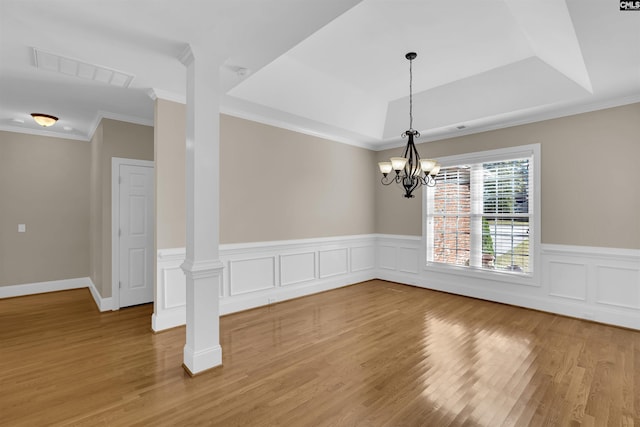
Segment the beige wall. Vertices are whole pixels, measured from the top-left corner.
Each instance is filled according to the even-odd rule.
[[[640,157],[640,103],[625,106],[456,138],[421,144],[417,147],[422,157],[438,157],[533,143],[541,143],[542,243],[640,249],[640,193],[637,164]],[[421,191],[413,200],[404,199],[398,188],[385,187],[380,184],[376,188],[376,229],[378,233],[421,235]],[[376,153],[379,162],[393,155],[401,154],[401,148]]]
[[[156,249],[180,248],[186,245],[186,211],[185,190],[186,186],[185,161],[186,110],[184,104],[158,99],[155,104],[155,126],[154,130],[156,202]]]
[[[229,116],[221,115],[220,219],[220,243],[232,243],[270,241],[374,233],[375,185],[375,152]]]
[[[375,163],[401,151],[401,147],[378,153],[229,116],[221,115],[221,243],[237,243],[374,233],[421,235],[421,208],[420,191],[416,199],[405,200],[397,188],[381,186]],[[4,132],[0,133],[0,286],[90,276],[103,297],[111,296],[111,157],[153,160],[154,154],[154,128],[104,119],[96,131],[91,143]],[[542,149],[542,243],[640,249],[640,199],[636,164],[640,154],[640,103],[626,106],[419,145],[422,156],[437,157],[540,142]],[[159,248],[184,247],[184,144],[175,143],[184,135],[184,105],[161,101],[158,116],[163,116],[161,134],[155,135],[167,162],[162,164],[158,190]],[[17,233],[17,223],[27,223],[27,233]]]
[[[0,286],[85,277],[89,275],[89,186],[90,146],[88,142],[0,131]],[[18,224],[26,224],[26,233],[17,233]]]
[[[221,115],[220,226],[220,243],[240,243],[374,233],[374,188],[371,183],[375,181],[374,152],[226,115]],[[156,143],[157,245],[159,249],[185,246],[185,148],[184,143],[185,105],[159,100],[156,104]]]
[[[153,160],[154,149],[153,132],[153,127],[134,124],[107,119],[103,119],[92,140],[92,163],[94,159],[98,169],[92,172],[92,203],[91,212],[97,215],[92,223],[91,240],[92,280],[103,297],[111,297],[111,167],[112,157],[146,160]],[[92,276],[96,267],[96,277]]]
[[[90,142],[91,148],[90,181],[90,241],[90,278],[97,289],[102,289],[103,272],[102,257],[102,216],[103,212],[102,201],[102,187],[101,183],[102,175],[102,164],[101,159],[103,139],[103,125],[101,122],[96,129]]]

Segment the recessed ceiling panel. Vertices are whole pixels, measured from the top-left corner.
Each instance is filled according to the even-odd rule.
[[[586,96],[590,93],[581,86],[537,57],[532,57],[506,66],[422,92],[414,95],[414,127],[427,137],[429,129],[439,129],[445,127],[454,127],[459,124],[502,115],[543,105],[552,105],[560,101],[564,102]],[[408,98],[403,98],[390,103],[384,137],[390,139],[397,137],[408,128]],[[404,124],[399,128],[398,123]]]
[[[291,114],[300,116],[323,123],[329,123],[333,126],[376,139],[382,134],[387,106],[386,100],[375,96],[353,85],[346,83],[337,76],[325,74],[305,64],[285,55],[253,75],[230,91],[229,95]]]

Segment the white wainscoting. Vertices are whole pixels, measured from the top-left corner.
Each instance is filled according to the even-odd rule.
[[[220,312],[226,314],[335,288],[375,278],[576,317],[640,330],[640,250],[619,249],[543,244],[541,248],[541,282],[539,286],[528,286],[503,279],[496,280],[425,270],[422,260],[421,238],[414,236],[368,235],[272,242],[225,245],[220,245],[220,257],[225,266],[220,291]],[[158,250],[157,258],[157,281],[152,328],[158,331],[185,324],[185,275],[180,267],[186,257],[184,248]],[[112,309],[112,297],[102,298],[89,277],[0,287],[0,298],[4,298],[85,287],[89,289],[100,312]]]
[[[376,278],[376,235],[359,235],[312,239],[225,245],[220,245],[220,259],[225,265],[220,292],[220,313],[226,314],[323,291]],[[152,323],[153,330],[158,331],[185,324],[185,278],[180,266],[186,257],[184,248],[158,250],[157,258],[157,285]]]
[[[413,236],[377,235],[377,277],[381,279],[545,311],[636,329],[640,329],[640,250],[620,249],[543,244],[541,248],[541,282],[539,286],[528,286],[514,281],[510,283],[507,275],[498,280],[477,278],[469,275],[455,274],[426,270],[421,259],[421,238]]]

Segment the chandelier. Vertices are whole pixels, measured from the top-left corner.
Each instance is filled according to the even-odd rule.
[[[381,182],[385,185],[389,185],[394,182],[401,185],[405,191],[404,198],[414,198],[413,191],[422,185],[432,187],[436,185],[435,177],[440,170],[440,165],[436,160],[430,159],[421,159],[414,143],[414,139],[420,136],[419,132],[413,129],[412,94],[412,62],[418,55],[414,52],[409,52],[405,56],[409,61],[409,74],[410,78],[409,87],[410,96],[409,97],[409,129],[400,136],[409,138],[402,157],[391,157],[389,162],[378,162],[380,171],[383,175]],[[388,175],[395,170],[395,175]]]

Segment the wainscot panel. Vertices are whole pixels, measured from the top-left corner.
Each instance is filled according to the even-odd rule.
[[[315,252],[307,252],[305,253],[284,254],[279,256],[280,262],[280,286],[287,286],[310,281],[316,279],[316,269]]]
[[[319,252],[320,260],[320,277],[325,278],[348,273],[348,248],[339,248],[341,249],[322,250]]]
[[[239,295],[269,289],[275,287],[275,256],[265,256],[267,257],[252,258],[237,260],[231,260],[228,264],[228,272],[230,284],[230,295]]]
[[[376,278],[376,234],[325,238],[226,245],[220,245],[220,259],[225,265],[220,293],[220,314],[227,314],[311,294]],[[155,332],[185,324],[185,279],[179,267],[185,259],[185,248],[158,250],[157,271],[158,283],[151,326]]]
[[[526,286],[515,281],[511,283],[503,277],[498,280],[487,279],[424,269],[425,263],[420,261],[421,239],[415,236],[381,235],[377,239],[378,260],[377,277],[381,279],[503,303],[636,329],[640,329],[640,250],[619,249],[557,245],[541,245],[541,259],[542,286]],[[419,268],[414,273],[412,269],[417,256]]]
[[[351,272],[354,272],[368,270],[375,268],[375,247],[371,246],[363,246],[359,247],[352,247],[350,251],[351,267]]]

